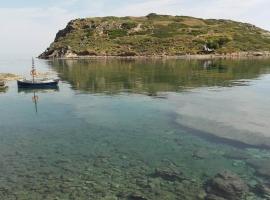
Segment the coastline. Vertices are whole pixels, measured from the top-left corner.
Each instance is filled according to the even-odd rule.
[[[12,81],[20,79],[21,77],[15,74],[7,73],[0,73],[0,81]]]
[[[94,55],[88,56],[81,56],[74,54],[64,55],[60,57],[52,57],[46,58],[42,57],[38,57],[39,59],[50,60],[72,60],[103,59],[154,59],[192,59],[196,60],[213,59],[254,59],[269,58],[270,56],[270,52],[266,51],[260,52],[255,51],[253,52],[239,52],[227,54],[197,54],[177,55],[148,55],[128,56],[108,55],[98,55],[92,56]]]

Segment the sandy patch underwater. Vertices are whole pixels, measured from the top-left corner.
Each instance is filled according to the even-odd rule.
[[[269,122],[270,116],[270,107],[269,103],[270,99],[270,93],[265,92],[265,88],[270,84],[270,75],[266,75],[258,79],[247,82],[248,86],[238,86],[225,88],[221,87],[204,88],[200,89],[194,89],[188,92],[179,94],[171,93],[168,95],[168,99],[175,105],[176,109],[177,117],[176,121],[181,125],[206,132],[222,138],[230,139],[252,145],[264,145],[270,147],[270,126]]]

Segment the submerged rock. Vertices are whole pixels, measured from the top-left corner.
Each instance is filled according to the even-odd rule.
[[[265,178],[270,178],[270,159],[264,160],[254,159],[250,159],[252,160],[248,160],[247,163],[248,164],[255,169],[257,174]]]
[[[185,180],[185,177],[184,177],[182,172],[177,171],[169,169],[161,169],[157,168],[154,173],[153,176],[155,177],[159,177],[165,180],[172,181],[181,181]]]
[[[231,159],[240,160],[245,160],[250,158],[250,155],[247,153],[243,151],[237,150],[236,150],[229,152],[225,153],[224,157]]]
[[[224,172],[219,173],[213,178],[207,182],[206,187],[207,196],[206,197],[207,200],[224,200],[222,199],[231,200],[239,200],[243,199],[243,198],[248,191],[248,187],[244,182],[239,176],[228,171],[224,171]]]
[[[195,150],[192,154],[192,157],[196,159],[205,159],[209,157],[209,152],[207,150],[203,149],[197,149],[199,150]]]
[[[254,193],[259,196],[266,199],[270,200],[270,184],[266,185],[268,184],[263,184],[259,183],[261,184],[257,184],[253,190]]]
[[[128,200],[147,200],[147,198],[142,195],[136,193],[132,193],[134,194],[130,194],[128,197]]]

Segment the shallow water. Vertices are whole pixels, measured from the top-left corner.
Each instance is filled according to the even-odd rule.
[[[15,82],[8,82],[9,89],[0,94],[0,199],[149,199],[199,199],[204,193],[206,181],[222,170],[228,170],[239,175],[251,187],[247,199],[264,199],[253,192],[252,188],[257,184],[269,184],[268,180],[270,175],[268,168],[270,157],[270,126],[268,122],[270,118],[270,59],[256,60],[222,60],[204,61],[172,60],[95,60],[37,61],[38,70],[45,72],[49,71],[52,75],[61,79],[59,90],[34,91],[30,90],[18,90]],[[0,72],[15,72],[28,76],[28,60],[9,61],[3,59],[0,63]],[[159,169],[180,173],[182,180],[168,180],[154,174]],[[261,161],[267,166],[257,167],[252,163]],[[38,96],[37,106],[33,101],[34,94]],[[261,167],[267,168],[262,173]]]

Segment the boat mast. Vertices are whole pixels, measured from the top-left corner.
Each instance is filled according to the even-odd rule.
[[[32,58],[32,68],[31,73],[33,82],[34,84],[34,78],[36,73],[34,61],[34,58]]]
[[[38,109],[37,105],[38,99],[40,97],[37,96],[35,90],[34,92],[34,97],[33,95],[32,99],[35,105],[35,109],[36,113],[38,113]]]

